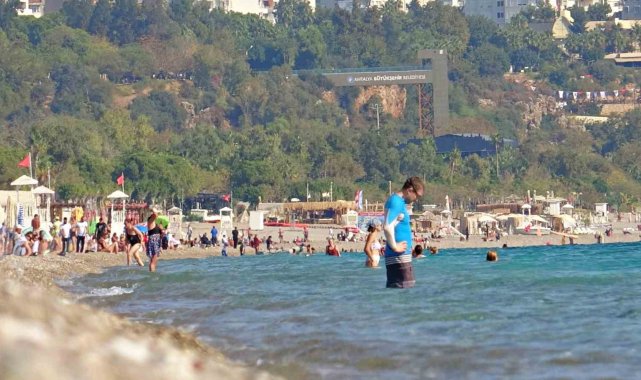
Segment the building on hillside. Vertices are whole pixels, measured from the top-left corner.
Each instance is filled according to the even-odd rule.
[[[556,40],[561,40],[565,39],[572,33],[571,29],[572,23],[571,19],[566,18],[565,16],[557,17],[554,21],[546,22],[529,22],[528,24],[531,29],[540,33],[544,33],[549,34]]]
[[[641,53],[637,52],[632,53],[616,53],[608,54],[604,56],[604,60],[609,60],[613,61],[616,65],[620,66],[629,67],[641,67]]]
[[[19,16],[32,16],[36,18],[39,18],[43,16],[45,8],[45,0],[20,0],[18,7],[16,10]]]
[[[621,18],[625,20],[641,20],[641,0],[622,0],[622,9]]]
[[[351,11],[354,5],[354,0],[318,0],[318,7],[327,8],[333,8],[337,7],[344,10]],[[375,7],[382,8],[386,4],[388,0],[369,0],[367,1],[360,1],[362,8],[372,7],[377,6]],[[399,2],[399,8],[403,11],[407,11],[407,7],[411,2],[411,0],[403,0]],[[422,6],[426,5],[426,4],[436,0],[418,0],[418,4]],[[459,3],[459,0],[445,0],[440,2],[446,5],[452,5],[447,2],[455,2]]]
[[[537,6],[538,0],[466,0],[463,9],[464,15],[477,15],[484,16],[493,21],[497,24],[502,25],[507,24],[512,17],[520,13],[521,11],[529,6]]]
[[[603,30],[607,27],[612,26],[616,26],[624,30],[629,30],[633,29],[637,25],[641,25],[641,17],[638,19],[632,19],[624,20],[616,18],[614,20],[606,21],[590,21],[586,22],[585,27],[585,31],[591,31],[595,29]]]
[[[207,5],[210,11],[214,9],[220,9],[226,12],[232,12],[246,14],[255,14],[274,23],[276,19],[275,10],[278,0],[199,0]],[[315,11],[316,4],[315,0],[307,0],[311,8],[312,12]]]
[[[486,157],[496,155],[496,146],[491,136],[478,134],[446,134],[435,138],[435,142],[437,154],[447,154],[451,152],[455,149],[459,150],[462,157],[464,157],[476,154],[481,157]],[[502,139],[501,145],[515,147],[519,144],[514,140],[508,139]]]

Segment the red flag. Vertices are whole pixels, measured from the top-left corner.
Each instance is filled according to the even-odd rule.
[[[223,201],[228,202],[229,202],[231,198],[230,199],[230,194],[226,194],[222,196]]]
[[[28,152],[27,154],[22,161],[21,160],[18,164],[19,167],[24,167],[29,168],[31,165],[31,160],[30,155]]]
[[[117,178],[117,185],[124,185],[124,173],[120,173],[122,174]]]

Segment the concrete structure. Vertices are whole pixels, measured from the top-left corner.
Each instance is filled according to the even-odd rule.
[[[496,155],[496,146],[491,136],[478,134],[445,134],[435,138],[436,149],[438,154],[447,154],[453,151],[455,148],[459,150],[462,157],[464,157],[475,154],[481,157],[486,157]],[[515,140],[507,139],[502,139],[501,146],[517,147],[518,145]]]
[[[529,6],[537,6],[537,0],[466,0],[463,9],[464,15],[477,15],[484,16],[498,24],[501,25],[508,23],[511,18],[516,15]]]
[[[311,71],[305,70],[293,72],[296,75],[310,73],[319,74],[328,79],[336,87],[355,86],[371,86],[416,84],[418,88],[419,104],[419,130],[421,134],[434,136],[440,132],[446,130],[449,125],[449,113],[448,88],[449,84],[447,64],[448,59],[446,50],[432,50],[424,49],[417,52],[419,65],[413,66],[387,67],[349,68],[344,69]]]
[[[641,0],[622,0],[622,9],[621,18],[625,20],[641,20]]]
[[[44,15],[45,7],[45,0],[20,0],[19,5],[17,9],[17,14],[20,16],[32,16],[38,18],[42,17]]]

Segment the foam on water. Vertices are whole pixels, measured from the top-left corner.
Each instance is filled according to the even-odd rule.
[[[277,255],[160,261],[158,273],[149,273],[142,269],[120,268],[78,279],[72,288],[79,293],[91,289],[96,293],[85,302],[146,322],[166,323],[192,331],[233,358],[274,372],[290,379],[453,378],[633,378],[640,372],[641,326],[637,319],[641,314],[641,245],[636,243],[581,246],[512,248],[499,251],[500,261],[493,263],[486,262],[484,249],[441,250],[439,254],[414,262],[417,287],[405,290],[384,289],[385,271],[364,268],[364,254],[346,254],[342,257]],[[115,293],[131,289],[118,298]]]

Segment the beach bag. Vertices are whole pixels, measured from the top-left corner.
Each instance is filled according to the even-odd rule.
[[[161,241],[162,249],[166,250],[168,249],[168,245],[169,241],[168,242],[168,237],[167,235],[163,235]]]

